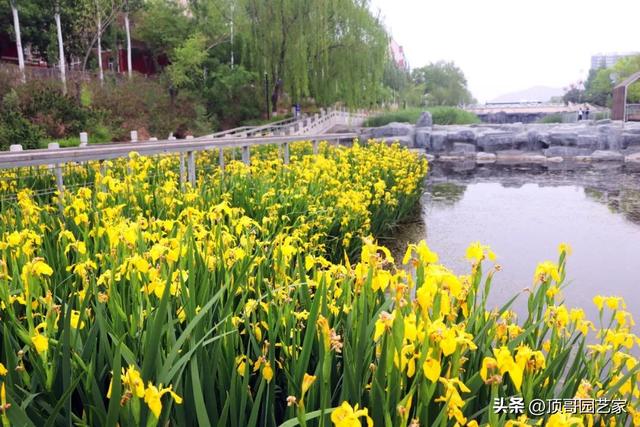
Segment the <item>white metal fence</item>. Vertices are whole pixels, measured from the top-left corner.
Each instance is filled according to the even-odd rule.
[[[49,165],[55,176],[56,188],[61,194],[64,190],[64,179],[62,171],[64,165],[89,161],[99,161],[126,157],[132,152],[136,152],[143,156],[150,156],[164,154],[178,154],[180,158],[180,182],[188,181],[194,186],[196,182],[196,155],[203,151],[219,150],[219,166],[224,169],[224,149],[241,149],[242,161],[246,164],[250,164],[251,147],[273,144],[282,146],[283,160],[286,165],[290,159],[289,146],[291,142],[303,140],[312,142],[314,155],[318,153],[319,142],[325,140],[339,144],[342,141],[352,141],[358,134],[351,133],[322,134],[336,125],[359,125],[366,118],[366,114],[334,110],[294,121],[285,121],[263,126],[218,133],[198,138],[189,137],[184,140],[168,139],[137,142],[137,132],[132,131],[132,142],[95,145],[87,145],[87,134],[81,134],[82,144],[78,147],[62,148],[56,143],[51,143],[47,149],[23,150],[21,145],[15,144],[10,147],[10,151],[0,153],[0,169],[6,169]]]

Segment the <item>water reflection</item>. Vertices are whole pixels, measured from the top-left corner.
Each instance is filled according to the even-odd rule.
[[[540,164],[526,165],[493,164],[489,165],[480,165],[470,162],[462,163],[435,163],[431,165],[428,190],[434,203],[454,204],[462,199],[467,184],[482,182],[497,182],[506,188],[519,188],[528,183],[535,183],[542,187],[555,187],[565,185],[583,187],[586,197],[605,205],[614,213],[621,213],[630,221],[640,225],[640,166],[615,163],[608,163],[593,165],[574,163],[558,165],[544,165]]]
[[[466,185],[460,185],[453,182],[435,182],[430,186],[429,191],[431,196],[432,202],[445,205],[453,205],[460,201],[462,198],[466,189]]]
[[[570,284],[562,293],[568,305],[584,307],[593,319],[598,317],[590,298],[597,294],[616,294],[624,297],[636,319],[640,319],[640,261],[640,170],[623,165],[572,166],[516,165],[473,165],[432,163],[422,206],[425,229],[417,228],[410,240],[418,240],[426,236],[428,243],[440,256],[442,262],[461,274],[469,271],[469,265],[463,258],[466,247],[472,241],[480,240],[493,248],[503,269],[495,278],[492,301],[496,305],[501,304],[516,292],[530,286],[536,264],[544,260],[557,258],[557,243],[568,242],[574,247],[574,253],[569,260],[567,277]],[[524,297],[518,307],[523,310]]]

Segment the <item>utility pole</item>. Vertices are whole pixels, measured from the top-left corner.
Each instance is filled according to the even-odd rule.
[[[15,0],[11,0],[10,4],[11,4],[16,42],[16,48],[18,56],[18,61],[22,84],[26,82],[25,69],[24,56],[22,47],[18,8]]]
[[[127,45],[127,65],[128,77],[131,78],[132,76],[132,59],[131,36],[130,30],[129,11],[129,3],[130,2],[126,1],[126,8],[124,16],[126,37]]]
[[[66,73],[66,69],[64,53],[63,41],[61,25],[60,10],[60,6],[58,1],[56,1],[55,6],[54,14],[54,18],[56,23],[57,31],[58,44],[59,56],[59,62],[60,74],[63,87],[63,92],[65,96],[67,94]]]
[[[100,84],[102,85],[104,81],[104,77],[102,57],[102,48],[101,44],[102,28],[101,14],[100,5],[98,1],[99,0],[95,0],[96,11],[97,19],[97,49],[98,63]]]

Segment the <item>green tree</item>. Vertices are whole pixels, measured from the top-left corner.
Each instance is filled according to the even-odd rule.
[[[184,7],[177,2],[165,0],[148,0],[135,16],[135,25],[133,29],[133,37],[137,40],[144,42],[146,46],[151,52],[153,60],[156,61],[156,68],[159,68],[157,61],[158,57],[164,54],[171,58],[175,49],[183,45],[192,35],[196,29],[188,15]]]
[[[384,66],[388,59],[388,37],[380,22],[370,13],[368,1],[344,0],[325,1],[273,0],[269,1],[243,0],[242,4],[249,27],[243,36],[248,54],[243,62],[247,67],[260,73],[267,72],[273,82],[281,82],[281,86],[296,101],[308,96],[323,104],[335,102],[339,100],[351,105],[361,105],[379,101]],[[276,103],[280,94],[276,92],[273,97]]]
[[[585,88],[584,97],[585,101],[595,105],[606,106],[610,105],[612,94],[613,85],[612,78],[612,70],[605,68],[601,68],[596,70],[594,69],[590,70],[588,78],[585,84]]]
[[[52,37],[51,28],[55,25],[51,11],[51,4],[49,0],[17,0],[16,3],[19,13],[21,40],[23,46],[30,45],[33,52],[45,56],[52,41]],[[14,35],[14,31],[12,13],[9,2],[5,1],[0,1],[0,30],[8,34]]]
[[[203,63],[207,57],[206,40],[204,35],[200,33],[196,33],[187,39],[182,46],[175,48],[171,57],[173,62],[168,66],[167,71],[170,81],[175,89],[188,87],[195,88],[198,86],[198,81],[202,81],[203,77]]]
[[[424,85],[425,91],[425,101],[428,106],[454,106],[471,103],[474,101],[472,96],[467,87],[467,81],[461,69],[452,62],[439,61],[417,69],[413,70],[412,77],[415,84],[420,85]]]
[[[620,60],[615,64],[612,70],[618,83],[620,83],[627,78],[640,70],[640,55],[634,55],[636,56],[627,57]],[[636,82],[628,88],[627,98],[627,102],[634,103],[640,103],[640,83]]]
[[[582,84],[572,84],[567,88],[565,89],[565,93],[563,96],[563,100],[565,104],[574,103],[581,103],[585,102],[585,92],[583,88],[582,89]]]

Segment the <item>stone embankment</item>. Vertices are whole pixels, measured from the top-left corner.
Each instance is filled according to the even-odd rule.
[[[410,148],[424,149],[429,157],[443,161],[461,161],[474,159],[478,163],[501,161],[524,162],[558,162],[569,161],[586,162],[613,161],[640,162],[640,123],[629,122],[625,123],[606,120],[561,124],[482,124],[439,126],[433,125],[431,115],[425,111],[415,125],[404,123],[391,123],[382,127],[362,129],[361,139],[383,139],[389,141],[396,141]]]

